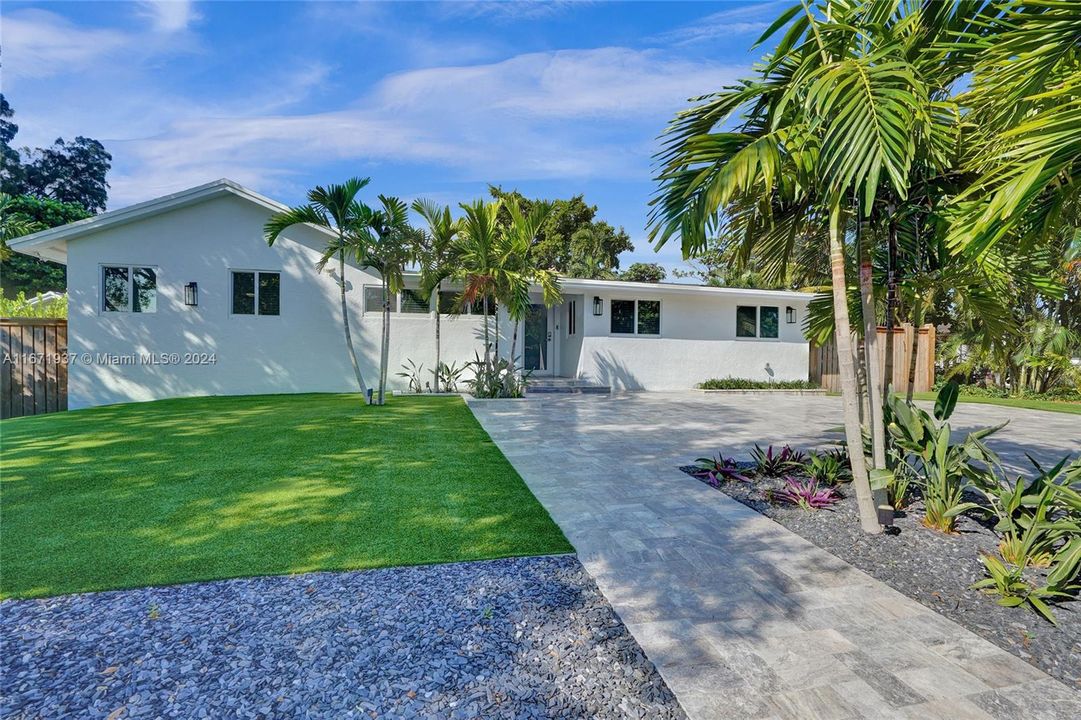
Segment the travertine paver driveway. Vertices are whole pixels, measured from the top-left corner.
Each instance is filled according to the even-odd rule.
[[[1081,718],[1081,700],[1074,690],[820,549],[777,524],[681,473],[676,467],[705,452],[744,452],[755,442],[792,442],[807,447],[830,439],[825,431],[839,423],[839,402],[834,398],[727,397],[645,393],[612,397],[561,397],[516,401],[470,401],[475,414],[578,549],[581,559],[692,718],[1001,718]],[[1020,448],[1031,443],[1037,455],[1049,459],[1081,445],[1081,425],[1076,417],[971,405],[958,409],[956,426],[987,424],[1009,414],[1016,419],[1000,438],[999,448],[1008,459],[1021,460]]]

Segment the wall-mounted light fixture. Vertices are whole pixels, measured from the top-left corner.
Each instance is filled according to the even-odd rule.
[[[794,324],[796,321],[796,312],[795,308],[788,306],[790,307],[786,307],[786,322],[789,324]]]
[[[603,299],[596,295],[593,299],[593,316],[601,316],[603,313]]]
[[[184,304],[188,306],[198,306],[198,288],[196,282],[188,282],[184,287]]]

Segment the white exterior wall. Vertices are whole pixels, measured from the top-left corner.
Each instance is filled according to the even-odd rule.
[[[357,388],[344,343],[336,266],[320,274],[314,269],[326,236],[305,226],[291,228],[270,248],[263,239],[262,227],[272,211],[231,194],[81,237],[68,243],[69,349],[76,359],[69,364],[69,407],[75,407],[193,395],[313,392],[355,392]],[[157,269],[157,311],[153,313],[101,312],[101,265],[149,266]],[[434,365],[434,315],[392,315],[388,386],[403,389],[407,381],[394,375],[407,357],[424,364],[426,372]],[[366,382],[373,387],[377,380],[380,324],[379,315],[362,313],[362,284],[378,284],[378,276],[347,265],[346,275],[354,340]],[[280,316],[231,315],[230,269],[281,272]],[[442,340],[444,361],[464,363],[480,348],[481,316],[443,317]],[[100,361],[103,354],[126,354],[213,353],[215,363],[184,365],[113,364]],[[183,287],[188,281],[198,282],[198,307],[184,306]]]
[[[688,389],[709,378],[737,377],[759,380],[807,380],[809,348],[801,329],[810,299],[772,298],[767,294],[741,297],[725,296],[718,293],[676,294],[659,289],[655,292],[636,289],[631,292],[588,292],[583,303],[584,334],[577,369],[563,367],[560,372],[611,386],[615,390],[673,390]],[[661,300],[660,335],[622,335],[610,333],[611,304],[613,300]],[[779,339],[736,338],[736,305],[775,306],[779,308]],[[593,316],[593,296],[603,298],[603,315]],[[786,323],[786,309],[791,305],[797,312],[796,323]]]

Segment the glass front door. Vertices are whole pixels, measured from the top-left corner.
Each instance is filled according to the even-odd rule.
[[[523,363],[525,369],[532,371],[536,374],[542,374],[550,372],[548,349],[550,334],[548,317],[550,311],[542,304],[531,304],[524,323],[524,340]]]

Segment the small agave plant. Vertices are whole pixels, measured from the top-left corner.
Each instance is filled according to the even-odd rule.
[[[801,479],[786,475],[784,488],[774,494],[775,499],[792,504],[807,510],[816,510],[830,507],[840,500],[841,496],[832,487],[821,487],[817,481],[810,479]]]
[[[734,458],[726,458],[721,453],[713,458],[698,458],[695,464],[699,469],[694,474],[699,477],[705,477],[712,487],[718,487],[721,481],[732,481],[751,482]]]

